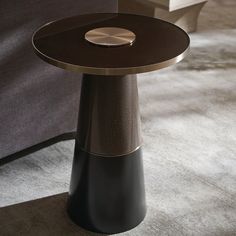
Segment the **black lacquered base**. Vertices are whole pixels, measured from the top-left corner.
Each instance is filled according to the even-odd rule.
[[[141,148],[128,155],[113,157],[105,157],[93,155],[82,150],[76,145],[72,172],[71,185],[68,203],[68,213],[73,221],[80,226],[88,230],[100,233],[112,234],[126,231],[131,229],[138,225],[145,217],[146,211],[144,181],[142,158],[142,153]]]

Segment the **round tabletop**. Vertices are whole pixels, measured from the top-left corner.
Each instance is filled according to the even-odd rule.
[[[190,41],[187,33],[180,28],[170,23],[157,19],[149,17],[137,15],[116,13],[96,13],[76,16],[59,20],[46,24],[37,30],[33,35],[32,42],[37,55],[47,62],[61,68],[84,73],[102,75],[120,75],[140,73],[156,70],[169,66],[178,62],[184,58],[187,53],[189,47]]]

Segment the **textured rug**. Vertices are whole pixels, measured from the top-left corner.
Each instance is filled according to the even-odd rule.
[[[182,62],[173,67],[156,72],[139,75],[140,104],[144,145],[144,158],[145,176],[148,212],[144,222],[134,229],[121,235],[176,236],[180,235],[213,236],[231,236],[236,235],[236,16],[236,0],[215,0],[209,1],[201,13],[198,32],[191,34],[191,51],[189,56]],[[62,142],[0,167],[0,236],[25,235],[96,235],[85,231],[74,225],[67,217],[65,210],[66,193],[68,189],[72,162],[74,141]]]

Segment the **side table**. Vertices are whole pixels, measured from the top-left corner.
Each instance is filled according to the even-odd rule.
[[[68,200],[68,213],[72,220],[79,225],[91,231],[110,234],[126,231],[136,226],[144,219],[146,212],[145,193],[141,146],[142,142],[140,128],[140,119],[138,99],[137,79],[135,74],[156,70],[172,65],[182,60],[187,53],[189,46],[189,37],[183,30],[174,25],[161,20],[148,17],[128,14],[104,13],[81,15],[52,22],[43,26],[34,33],[32,41],[36,54],[45,61],[51,64],[64,69],[83,73],[77,133],[72,171],[71,182]]]

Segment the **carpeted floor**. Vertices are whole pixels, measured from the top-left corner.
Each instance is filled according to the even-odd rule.
[[[191,34],[191,53],[184,61],[170,68],[156,72],[139,75],[140,106],[141,110],[144,145],[144,158],[148,212],[145,221],[135,229],[120,235],[141,236],[167,236],[191,235],[202,236],[231,236],[236,235],[236,15],[236,0],[215,0],[208,2],[201,14],[198,32]],[[74,141],[62,142],[0,167],[0,236],[24,235],[45,236],[95,235],[81,229],[70,222],[65,213],[66,190],[68,192]]]

